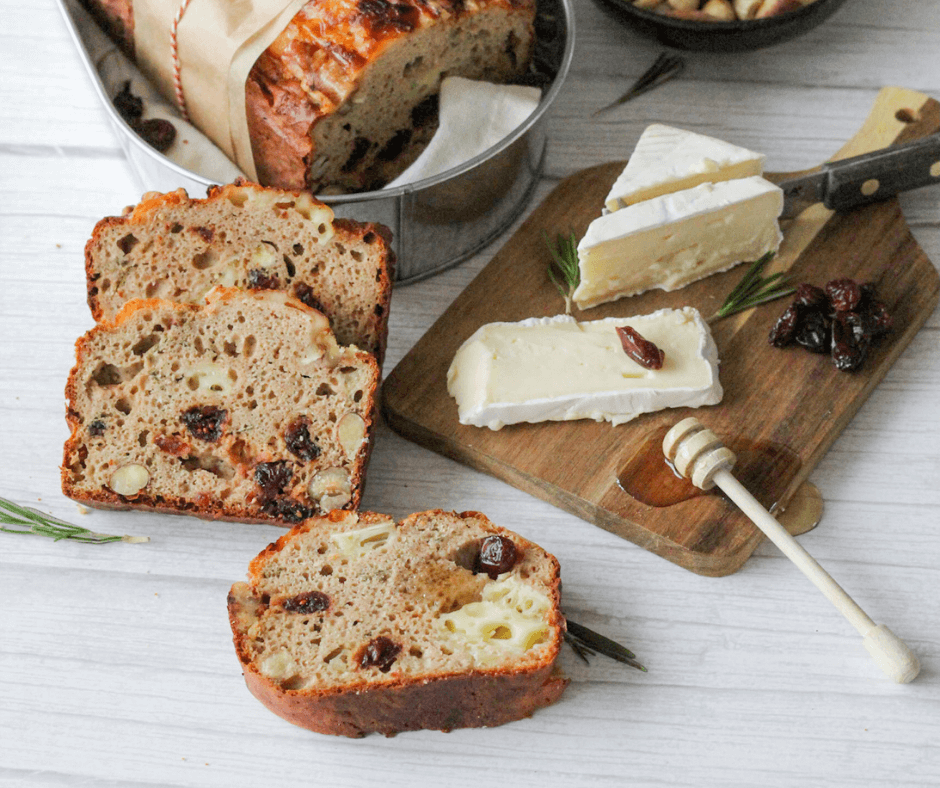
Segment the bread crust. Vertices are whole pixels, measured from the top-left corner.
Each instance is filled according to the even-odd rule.
[[[87,454],[85,429],[87,414],[80,413],[76,404],[79,400],[80,372],[87,369],[92,357],[91,347],[96,338],[119,329],[138,314],[151,310],[178,315],[181,319],[197,312],[241,299],[262,301],[272,296],[269,291],[248,292],[233,288],[220,288],[213,292],[208,303],[202,307],[159,299],[138,299],[127,303],[112,321],[103,320],[75,342],[76,362],[69,375],[65,390],[67,423],[71,432],[64,445],[61,479],[63,493],[68,497],[97,508],[121,510],[139,509],[174,514],[186,514],[204,519],[251,523],[284,523],[277,517],[261,513],[257,506],[253,507],[230,500],[223,501],[201,493],[194,498],[162,492],[154,496],[145,489],[132,496],[121,495],[103,485],[96,489],[83,488],[78,484],[76,469],[83,464]],[[362,415],[365,433],[357,452],[350,460],[350,467],[357,468],[357,472],[350,475],[351,493],[346,509],[357,508],[365,487],[366,473],[372,446],[377,415],[377,396],[380,374],[375,357],[364,351],[354,351],[354,357],[370,371],[370,385],[363,398],[372,405]],[[322,315],[292,296],[280,294],[287,306],[312,315]]]
[[[249,565],[249,584],[235,583],[228,596],[228,609],[235,647],[249,691],[269,710],[296,725],[320,733],[358,738],[374,732],[389,736],[405,731],[424,729],[447,731],[457,728],[495,726],[530,716],[533,712],[558,700],[569,682],[555,666],[566,625],[560,610],[560,571],[557,560],[536,545],[503,528],[499,528],[478,512],[459,513],[432,510],[408,516],[395,527],[406,528],[418,518],[461,518],[485,533],[511,538],[521,551],[538,554],[547,564],[548,594],[552,602],[549,618],[549,643],[538,658],[493,668],[475,667],[468,670],[432,670],[418,674],[393,671],[383,678],[368,676],[331,687],[285,688],[261,672],[251,651],[250,623],[258,619],[272,602],[261,593],[264,569],[279,554],[292,548],[303,535],[341,522],[352,515],[339,511],[297,526],[262,551]],[[390,519],[385,516],[369,512],[358,512],[358,526],[367,526]],[[376,616],[381,619],[383,612],[376,609]]]
[[[171,236],[170,226],[160,227],[161,220],[169,211],[176,215],[185,216],[200,210],[225,207],[230,199],[248,192],[282,201],[306,200],[316,209],[333,214],[329,208],[304,191],[267,188],[240,178],[231,184],[209,187],[206,198],[191,198],[183,188],[167,193],[150,192],[144,195],[137,205],[127,207],[121,216],[106,217],[98,222],[84,248],[87,301],[93,317],[98,323],[107,317],[100,287],[106,272],[107,240],[144,227],[162,243]],[[381,366],[387,345],[388,322],[396,260],[392,247],[393,236],[390,229],[380,224],[332,218],[332,243],[339,249],[367,243],[377,259],[374,277],[364,284],[371,307],[364,316],[352,315],[353,305],[339,293],[330,292],[328,282],[315,284],[313,294],[319,302],[333,303],[333,309],[323,309],[332,324],[356,322],[356,329],[341,331],[338,337],[342,344],[353,344],[374,354]],[[222,248],[214,233],[207,233],[209,240],[202,243],[205,249]],[[344,283],[350,288],[360,285],[349,272]],[[198,296],[184,288],[179,300]],[[292,280],[286,279],[278,285],[285,289],[292,286]],[[145,294],[133,292],[129,298],[142,298]],[[128,254],[136,254],[133,247]]]

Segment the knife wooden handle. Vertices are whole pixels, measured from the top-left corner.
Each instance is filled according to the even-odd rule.
[[[823,204],[829,209],[840,211],[883,200],[909,190],[940,183],[940,133],[936,133],[922,139],[823,165],[822,170],[826,175]]]

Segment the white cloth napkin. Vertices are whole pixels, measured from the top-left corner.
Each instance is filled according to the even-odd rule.
[[[541,92],[538,88],[515,85],[501,85],[470,80],[460,77],[447,77],[442,82],[439,106],[439,127],[428,146],[410,167],[385,187],[400,186],[433,176],[458,166],[490,148],[508,135],[527,119],[536,108],[541,98]]]
[[[69,12],[82,39],[89,55],[98,72],[106,93],[112,100],[121,90],[126,82],[130,81],[130,92],[143,100],[143,119],[158,118],[170,121],[176,129],[177,134],[174,143],[164,155],[181,167],[221,184],[226,184],[243,175],[236,165],[213,143],[192,125],[181,118],[175,108],[167,103],[135,66],[100,29],[93,19],[73,0],[67,0]]]

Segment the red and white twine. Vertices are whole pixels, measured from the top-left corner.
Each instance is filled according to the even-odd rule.
[[[181,20],[191,0],[181,0],[180,6],[171,26],[171,35],[170,39],[173,68],[173,81],[176,101],[183,119],[188,122],[190,120],[188,114],[181,81],[181,68],[178,50],[177,31]]]

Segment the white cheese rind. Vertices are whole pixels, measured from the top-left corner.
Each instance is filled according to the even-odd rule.
[[[621,424],[645,413],[671,407],[717,405],[723,394],[718,377],[718,353],[709,329],[697,310],[687,307],[679,310],[663,309],[648,315],[577,323],[572,317],[533,318],[516,323],[493,323],[482,326],[459,348],[447,373],[448,392],[457,400],[459,423],[497,430],[508,424],[589,419]],[[631,326],[666,352],[662,370],[647,370],[628,357],[615,330],[619,326]]]
[[[580,283],[573,294],[574,304],[583,309],[655,288],[671,291],[745,261],[753,261],[778,248],[782,239],[777,220],[783,208],[783,194],[781,188],[757,176],[732,181],[702,184],[694,188],[652,199],[597,218],[591,224],[578,246]]]
[[[605,201],[606,210],[611,211],[665,194],[692,188],[702,183],[724,181],[762,174],[766,157],[744,148],[704,135],[660,124],[653,124],[643,132],[624,170],[612,187]]]

